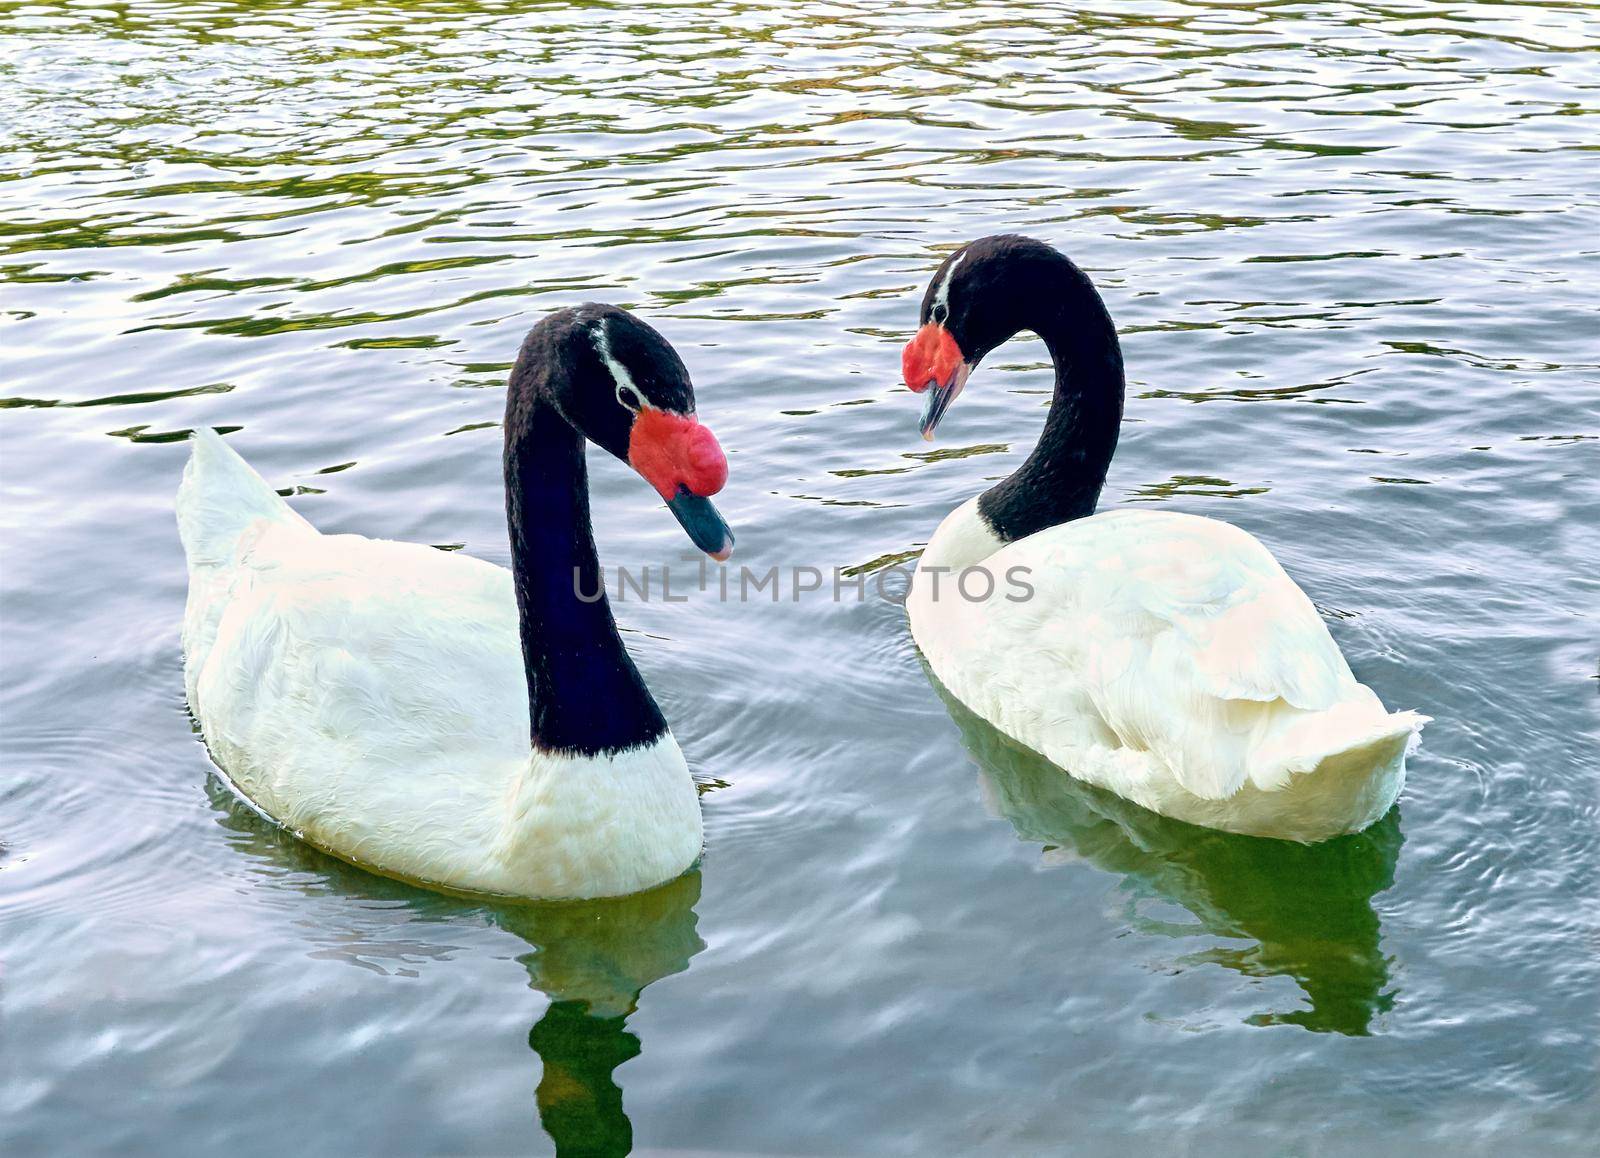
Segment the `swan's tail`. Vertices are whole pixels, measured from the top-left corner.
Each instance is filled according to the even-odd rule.
[[[191,457],[185,469],[176,500],[177,523],[188,563],[189,585],[183,633],[187,692],[192,710],[198,711],[198,681],[217,635],[219,624],[241,576],[235,566],[241,544],[248,530],[264,521],[312,529],[257,473],[210,428],[200,428],[193,435]]]
[[[1344,821],[1327,835],[1359,830],[1381,818],[1393,804],[1404,784],[1406,756],[1418,746],[1421,729],[1431,718],[1412,711],[1387,713],[1369,690],[1366,696],[1348,700],[1323,711],[1303,713],[1252,753],[1250,778],[1256,786],[1267,791],[1285,789],[1297,800],[1296,810]]]
[[[176,500],[178,528],[192,575],[199,569],[225,566],[233,561],[237,545],[247,528],[262,519],[309,526],[262,478],[209,427],[196,429],[191,442],[191,457],[185,469]]]

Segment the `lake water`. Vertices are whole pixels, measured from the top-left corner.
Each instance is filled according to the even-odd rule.
[[[0,11],[0,415],[3,779],[0,783],[0,1150],[7,1154],[461,1154],[661,1152],[837,1154],[1585,1152],[1600,1122],[1596,1048],[1600,559],[1600,181],[1600,11],[1590,4],[1197,4],[295,3],[6,4]],[[1131,381],[1125,428],[1102,506],[1153,503],[1233,521],[1263,539],[1315,601],[1356,671],[1390,705],[1433,715],[1399,807],[1370,832],[1310,849],[1186,829],[1083,789],[944,703],[913,650],[899,606],[876,597],[622,602],[631,648],[706,788],[707,851],[698,873],[647,897],[583,906],[492,907],[383,881],[304,848],[243,810],[216,778],[184,708],[178,633],[186,577],[171,511],[188,429],[215,425],[320,528],[435,543],[506,562],[497,423],[518,339],[548,309],[598,299],[635,309],[677,345],[733,467],[722,502],[747,567],[880,568],[919,549],[945,512],[1018,464],[1038,432],[1051,378],[1040,342],[1017,340],[984,364],[929,452],[897,370],[926,280],[950,246],[1003,229],[1048,238],[1092,272],[1122,330]],[[595,457],[597,535],[606,564],[676,563],[688,543],[635,476]]]

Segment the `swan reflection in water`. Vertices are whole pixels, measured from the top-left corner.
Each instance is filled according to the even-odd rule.
[[[981,771],[981,788],[991,811],[1009,821],[1023,840],[1042,844],[1047,861],[1082,861],[1121,878],[1130,898],[1129,923],[1140,932],[1176,938],[1207,935],[1241,943],[1199,950],[1180,959],[1179,964],[1216,964],[1250,977],[1287,976],[1297,982],[1308,1004],[1302,1008],[1257,1013],[1247,1020],[1256,1025],[1293,1024],[1315,1031],[1364,1035],[1395,1000],[1372,898],[1391,886],[1402,840],[1398,807],[1366,831],[1311,845],[1225,833],[1166,818],[1075,779],[989,725],[954,699],[930,674]],[[1141,904],[1153,899],[1175,903],[1192,913],[1198,925],[1157,919],[1141,913]]]
[[[543,1072],[536,1094],[540,1120],[561,1155],[626,1155],[632,1148],[632,1129],[613,1070],[641,1052],[640,1039],[625,1027],[643,988],[662,977],[683,971],[705,944],[697,935],[694,907],[700,896],[701,880],[698,868],[689,874],[644,893],[594,901],[520,906],[503,910],[496,923],[530,943],[535,951],[518,958],[529,972],[530,984],[550,997],[551,1004],[529,1035],[529,1044],[543,1061]]]
[[[626,1027],[645,986],[683,970],[704,945],[695,928],[702,880],[698,869],[645,893],[583,902],[494,902],[446,895],[366,872],[303,843],[255,813],[214,775],[209,786],[211,799],[240,849],[266,863],[274,874],[295,873],[300,891],[403,902],[394,914],[400,923],[485,920],[525,941],[531,950],[517,958],[527,971],[530,986],[548,996],[551,1003],[529,1033],[529,1044],[543,1064],[535,1096],[539,1119],[561,1156],[605,1158],[629,1154],[634,1136],[614,1070],[641,1053],[641,1040]],[[379,959],[403,966],[427,958],[446,959],[456,948],[432,941],[402,940],[349,929],[328,931],[325,947],[310,954],[318,958],[334,957],[386,973]]]

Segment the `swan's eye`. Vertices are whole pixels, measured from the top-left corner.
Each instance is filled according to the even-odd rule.
[[[625,408],[636,413],[645,405],[645,401],[641,393],[631,383],[619,382],[616,386],[616,400]]]
[[[948,308],[946,304],[942,302],[938,302],[931,308],[929,320],[933,323],[940,325],[945,325],[948,318]]]

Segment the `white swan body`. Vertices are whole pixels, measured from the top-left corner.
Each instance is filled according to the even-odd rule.
[[[672,734],[621,753],[589,756],[546,753],[530,748],[528,686],[518,639],[518,613],[510,571],[462,554],[352,535],[323,535],[298,515],[215,433],[197,431],[176,506],[191,579],[183,632],[188,699],[213,756],[236,788],[261,811],[326,851],[393,875],[468,891],[544,898],[613,895],[643,889],[682,874],[701,853],[702,825],[694,782]]]
[[[1388,713],[1371,690],[1357,682],[1310,601],[1257,539],[1229,524],[1186,514],[1121,509],[1061,523],[1006,545],[988,526],[974,498],[945,519],[922,555],[907,604],[913,637],[935,674],[956,698],[995,727],[1084,780],[1167,816],[1228,831],[1311,842],[1367,827],[1391,808],[1404,783],[1404,757],[1426,717],[1410,712]],[[993,577],[993,596],[968,600],[953,576],[979,565]],[[986,580],[964,585],[973,598],[986,592]]]

